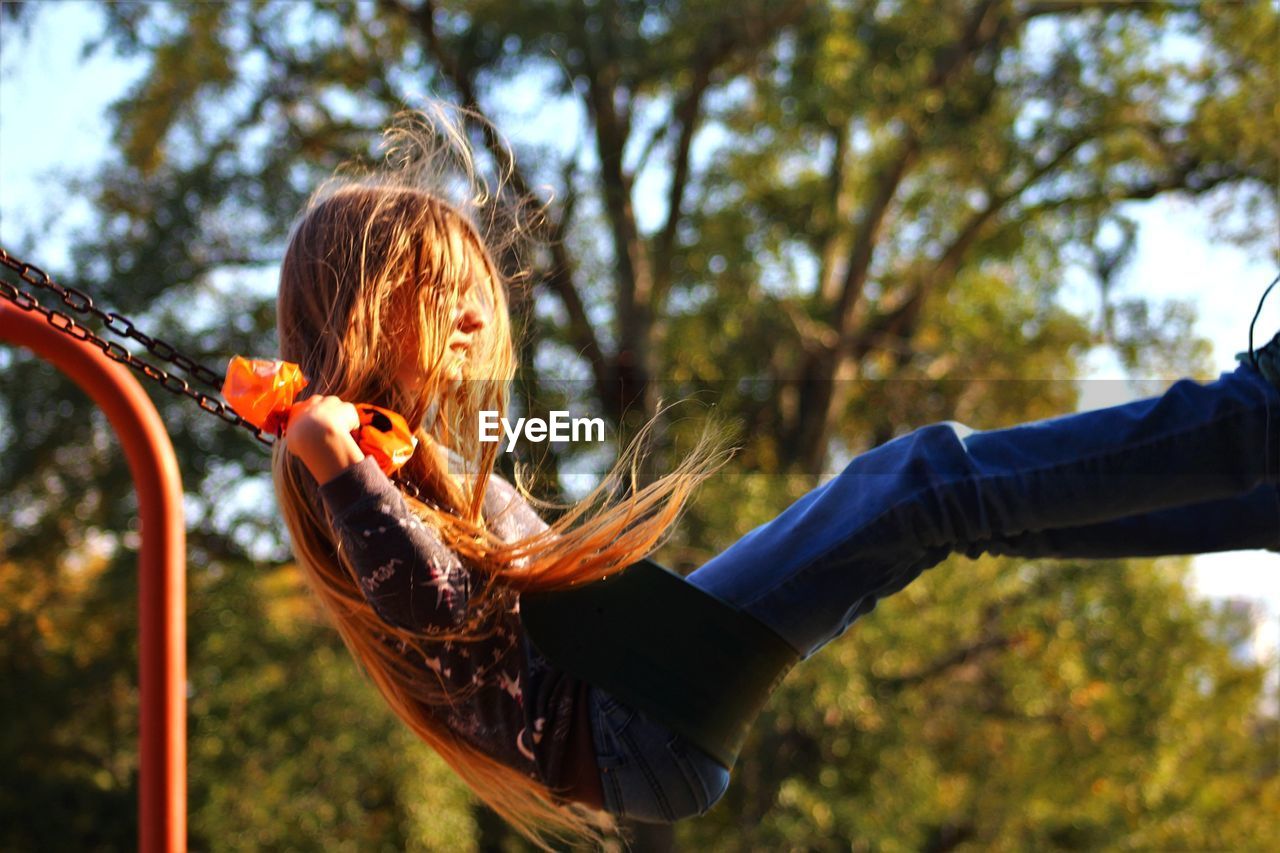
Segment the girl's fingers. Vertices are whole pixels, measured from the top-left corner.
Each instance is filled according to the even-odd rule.
[[[308,468],[318,484],[327,482],[351,465],[364,458],[364,454],[352,437],[352,433],[359,428],[359,416],[355,407],[336,397],[320,395],[314,395],[292,407],[286,431],[285,448]]]
[[[325,395],[314,395],[292,406],[285,433],[323,434],[328,433],[351,433],[360,428],[359,414],[354,405],[345,402],[338,397]]]

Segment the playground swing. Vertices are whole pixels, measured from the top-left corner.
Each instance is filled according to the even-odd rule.
[[[732,769],[751,725],[777,685],[798,661],[800,654],[763,622],[691,584],[682,575],[646,558],[602,580],[565,589],[521,594],[520,616],[532,642],[550,660],[569,673],[604,690],[690,741]],[[41,314],[54,329],[99,348],[109,359],[123,364],[170,392],[190,398],[209,413],[250,432],[263,445],[272,447],[296,393],[306,383],[293,365],[233,358],[221,387],[227,402],[193,388],[186,380],[137,357],[117,343],[105,340],[61,310],[43,308],[34,295],[0,279],[0,296],[24,311]],[[99,308],[85,292],[58,284],[39,268],[18,260],[0,247],[0,264],[14,270],[24,282],[57,296],[71,311],[99,319],[110,333],[140,342],[151,354],[212,388],[220,388],[221,376],[160,339],[148,336],[122,315]],[[361,429],[353,436],[390,476],[413,452],[411,432],[396,413],[361,404]],[[397,479],[396,484],[414,497],[434,505],[410,483]],[[276,398],[262,403],[262,394]]]

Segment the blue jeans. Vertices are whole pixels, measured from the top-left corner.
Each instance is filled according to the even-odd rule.
[[[690,582],[766,622],[806,658],[843,633],[858,618],[952,553],[1105,558],[1198,553],[1255,548],[1280,549],[1280,391],[1247,363],[1209,384],[1181,379],[1159,397],[999,430],[975,431],[952,421],[921,428],[855,458],[833,479],[808,493],[773,520],[756,528],[687,577]],[[598,741],[607,805],[639,819],[661,820],[687,783],[687,767],[678,761],[645,762],[645,757],[670,747],[661,734],[627,735],[639,716],[611,701],[602,701]],[[714,801],[719,778],[705,787]]]
[[[670,823],[682,818],[704,814],[723,794],[729,785],[730,771],[695,745],[640,712],[625,705],[603,690],[593,687],[589,691],[591,725],[606,810],[615,815],[643,822]]]

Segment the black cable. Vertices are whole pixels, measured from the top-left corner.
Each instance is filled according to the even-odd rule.
[[[1248,339],[1250,360],[1255,369],[1260,369],[1253,344],[1253,338],[1254,328],[1261,313],[1263,304],[1270,292],[1280,280],[1279,274],[1267,287],[1264,291],[1249,327]]]

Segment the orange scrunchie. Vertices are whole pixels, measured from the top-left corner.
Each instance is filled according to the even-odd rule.
[[[250,424],[278,436],[282,435],[297,395],[309,383],[296,363],[274,360],[251,359],[235,355],[230,361],[222,390],[223,396],[238,415]],[[389,476],[410,459],[418,442],[399,413],[368,404],[356,404],[361,426],[352,435],[362,450],[375,458],[383,472]]]

